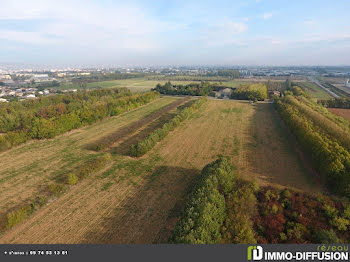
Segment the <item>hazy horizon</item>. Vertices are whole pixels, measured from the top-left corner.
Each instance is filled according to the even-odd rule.
[[[158,1],[128,1],[127,3],[119,1],[72,1],[15,0],[4,3],[0,13],[0,64],[16,64],[57,67],[68,66],[94,67],[139,66],[306,66],[350,66],[350,2],[345,0],[333,1],[295,1],[291,2],[271,0],[225,1],[173,1],[169,3]]]

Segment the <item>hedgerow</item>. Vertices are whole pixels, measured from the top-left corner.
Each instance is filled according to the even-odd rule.
[[[231,192],[234,185],[234,180],[235,176],[233,167],[230,163],[229,158],[221,157],[213,163],[207,165],[202,171],[200,180],[193,190],[185,208],[183,215],[177,224],[169,241],[172,243],[207,244],[219,243],[221,240],[221,228],[226,218],[226,209],[225,196]]]
[[[286,96],[286,97],[276,102],[276,107],[282,118],[286,124],[295,136],[302,147],[311,157],[315,168],[321,175],[323,182],[334,192],[344,196],[350,197],[350,152],[342,145],[346,139],[336,135],[336,129],[326,125],[308,114],[305,109],[298,105],[294,98],[290,96]]]
[[[84,91],[80,91],[74,94],[67,94],[44,97],[34,100],[19,102],[4,103],[0,104],[0,132],[6,133],[0,137],[0,151],[6,150],[12,147],[25,142],[31,139],[39,139],[52,138],[58,135],[76,128],[91,124],[97,121],[110,116],[114,116],[150,102],[160,95],[156,92],[148,92],[140,94],[132,94],[124,90],[116,89],[99,89],[101,90]]]
[[[187,119],[197,110],[198,110],[201,105],[208,100],[205,98],[201,98],[195,102],[190,106],[185,108],[178,112],[176,116],[168,122],[164,124],[161,128],[157,129],[151,133],[142,141],[138,143],[131,146],[129,151],[130,155],[135,157],[139,157],[145,154],[153,148],[158,142],[162,140],[173,130],[182,122]]]
[[[9,229],[16,225],[16,224],[20,223],[32,213],[37,209],[44,205],[46,203],[46,199],[44,196],[40,197],[39,197],[30,204],[22,207],[16,210],[10,211],[7,215],[7,221],[6,228]]]
[[[344,128],[340,125],[319,112],[310,107],[311,103],[307,105],[299,101],[295,98],[291,96],[288,96],[283,100],[287,103],[298,109],[300,113],[306,117],[311,121],[312,121],[313,125],[317,127],[332,138],[345,147],[350,150],[350,134],[347,129]],[[303,101],[305,100],[300,100]]]

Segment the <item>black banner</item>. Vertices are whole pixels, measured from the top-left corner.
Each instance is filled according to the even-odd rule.
[[[317,245],[242,245],[237,245],[0,245],[0,261],[97,261],[186,261],[230,261],[234,262],[247,261],[349,261],[349,245],[338,244],[330,245],[315,244]]]

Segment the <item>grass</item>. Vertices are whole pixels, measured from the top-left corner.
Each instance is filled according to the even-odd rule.
[[[129,89],[133,92],[142,92],[147,91],[155,87],[158,83],[163,84],[170,80],[166,78],[161,78],[158,80],[153,78],[149,78],[143,77],[145,78],[134,78],[130,79],[114,80],[97,82],[87,83],[87,88],[94,88],[98,87],[107,88],[119,88],[124,87]],[[238,87],[242,84],[249,84],[255,81],[250,80],[246,80],[234,79],[236,80],[220,81],[213,81],[216,83],[226,86],[234,88]],[[196,80],[192,77],[179,77],[177,81],[176,78],[170,81],[175,84],[181,84],[185,85],[190,83],[197,82],[195,83],[201,82]],[[64,83],[59,87],[62,89],[80,89],[79,85],[71,83]],[[217,78],[208,78],[208,80],[214,80]],[[182,79],[187,79],[183,81]]]
[[[127,79],[117,80],[105,81],[89,83],[87,85],[88,88],[94,88],[98,87],[107,88],[119,88],[124,87],[129,89],[133,92],[142,92],[147,91],[153,88],[159,83],[163,84],[167,82],[167,80],[149,80],[146,78],[134,78],[132,79]],[[79,85],[70,83],[66,83],[68,84],[64,84],[60,87],[63,89],[80,89]],[[180,84],[184,84],[191,83],[191,81],[172,81],[172,82]]]
[[[305,89],[306,93],[312,98],[314,98],[318,100],[329,99],[333,98],[332,97],[331,95],[315,84],[311,82],[299,82],[296,84]]]

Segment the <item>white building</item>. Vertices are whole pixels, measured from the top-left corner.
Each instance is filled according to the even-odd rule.
[[[347,79],[345,83],[345,86],[350,88],[350,79]]]

